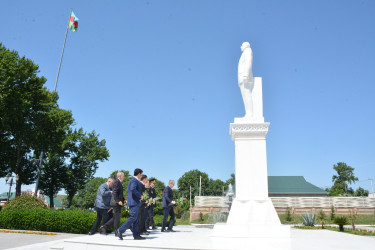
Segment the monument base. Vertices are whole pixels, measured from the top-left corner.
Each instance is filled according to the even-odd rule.
[[[281,224],[272,202],[268,197],[264,199],[242,200],[234,199],[227,222],[228,223],[216,223],[213,230],[212,237],[237,238],[290,238],[290,226]]]

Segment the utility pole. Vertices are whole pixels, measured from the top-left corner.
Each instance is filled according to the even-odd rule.
[[[373,181],[373,179],[371,178],[367,179],[370,180],[371,187],[372,193],[373,194],[374,194]]]
[[[201,184],[202,176],[200,176],[200,181],[199,192],[199,196],[201,196]]]
[[[192,188],[190,185],[190,214],[189,212],[190,216],[189,220],[191,223],[192,219],[192,204],[191,200],[192,194]]]

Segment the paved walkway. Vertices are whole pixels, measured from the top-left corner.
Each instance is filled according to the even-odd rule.
[[[70,234],[58,233],[55,235],[36,235],[32,234],[12,233],[0,233],[0,249],[7,249],[11,248],[28,246],[29,248],[27,249],[32,249],[29,245],[40,243],[43,245],[43,243],[46,247],[49,243],[49,242],[56,241],[60,241],[66,239],[72,239],[76,237],[82,237],[82,235],[78,234]],[[18,231],[23,231],[21,230],[15,230]],[[48,249],[50,248],[46,248],[44,249]],[[23,248],[26,249],[28,248]]]
[[[7,240],[5,249],[12,245],[14,250],[39,250],[62,249],[66,250],[75,249],[98,249],[109,250],[122,248],[129,249],[201,249],[205,250],[218,249],[272,249],[313,250],[317,249],[332,250],[371,250],[375,249],[375,237],[361,236],[324,230],[309,230],[291,229],[291,239],[261,239],[257,240],[253,239],[249,240],[241,239],[224,239],[209,237],[213,229],[203,228],[196,228],[192,226],[175,226],[176,233],[161,233],[158,230],[149,235],[145,241],[134,241],[130,233],[126,231],[126,236],[122,242],[112,235],[105,236],[97,234],[93,236],[83,235],[80,238],[75,235],[59,234],[58,236],[30,235],[18,234],[14,235],[10,234],[0,234],[0,240],[3,242]],[[10,241],[16,241],[19,245],[9,244]],[[14,237],[11,240],[7,237]]]

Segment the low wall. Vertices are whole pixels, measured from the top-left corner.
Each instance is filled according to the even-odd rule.
[[[282,214],[286,213],[288,207],[293,214],[302,214],[308,212],[316,213],[321,209],[327,213],[331,213],[331,206],[335,206],[335,214],[348,214],[352,212],[359,214],[375,214],[375,198],[369,197],[270,197],[278,214]],[[191,211],[191,221],[199,218],[201,213],[203,215],[217,213],[221,211],[228,211],[228,204],[225,203],[225,198],[216,196],[195,196],[195,205]]]

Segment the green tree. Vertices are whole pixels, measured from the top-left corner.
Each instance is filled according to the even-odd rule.
[[[361,187],[360,187],[355,191],[354,196],[358,196],[358,197],[362,196],[363,197],[367,197],[369,195],[369,191],[364,189]]]
[[[192,198],[197,194],[199,193],[199,186],[197,186],[197,184],[199,185],[200,180],[200,176],[202,177],[201,184],[202,182],[201,191],[202,195],[205,195],[207,189],[209,185],[209,181],[208,174],[195,169],[184,173],[178,180],[177,182],[178,184],[178,188],[182,195],[186,196],[188,197],[190,193],[190,185],[192,189]]]
[[[42,151],[46,151],[57,147],[65,133],[64,129],[59,122],[60,117],[57,102],[58,98],[57,93],[48,91],[45,86],[46,78],[38,76],[39,70],[38,66],[31,60],[24,57],[20,57],[16,51],[11,51],[7,49],[0,43],[0,163],[0,175],[3,176],[7,173],[13,172],[18,175],[20,179],[16,184],[16,194],[21,195],[21,184],[31,184],[35,181],[36,171],[36,165],[32,163],[38,154]]]
[[[49,153],[44,161],[39,183],[39,189],[41,193],[49,197],[50,203],[50,208],[54,208],[54,198],[57,194],[63,187],[67,180],[67,166],[65,162],[65,158],[58,155]]]
[[[68,147],[70,155],[70,161],[67,167],[67,181],[64,186],[67,196],[69,202],[68,207],[70,207],[72,203],[73,198],[79,189],[83,189],[86,183],[91,179],[92,179],[98,167],[98,161],[103,162],[104,160],[108,160],[109,154],[108,150],[105,145],[106,144],[105,140],[99,140],[99,135],[93,131],[90,133],[83,132],[82,128],[74,131],[70,134],[69,146]]]
[[[354,176],[354,168],[353,168],[342,162],[339,162],[333,166],[334,169],[337,173],[337,175],[333,175],[332,180],[334,183],[333,187],[330,189],[334,188],[334,190],[336,190],[343,187],[345,195],[346,194],[348,193],[348,184],[354,183],[359,180],[358,179],[358,178]]]
[[[209,185],[206,191],[207,196],[208,195],[215,196],[219,196],[223,195],[223,188],[226,189],[228,188],[228,185],[221,180],[219,179],[215,180],[211,179],[209,181]]]
[[[67,145],[69,138],[68,133],[69,135],[70,127],[74,122],[71,111],[55,108],[49,113],[49,120],[44,126],[48,128],[40,135],[48,140],[46,141],[53,142],[49,145],[43,146],[43,144],[39,147],[48,152],[45,155],[45,160],[42,165],[38,187],[44,195],[50,196],[50,207],[54,208],[54,201],[53,199],[66,183],[68,181],[67,176],[67,166],[65,162],[65,157],[69,156],[67,149]]]

